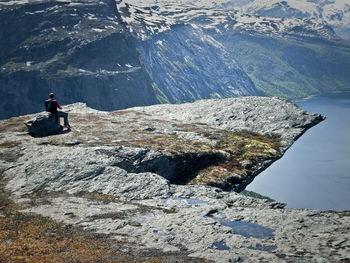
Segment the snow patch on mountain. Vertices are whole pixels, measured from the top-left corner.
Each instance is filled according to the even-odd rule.
[[[283,18],[298,18],[305,17],[317,19],[320,19],[332,26],[339,36],[350,39],[350,0],[323,0],[319,1],[305,0],[290,0],[282,1],[278,0],[264,1],[257,1],[255,0],[241,7],[243,11],[248,13],[278,17]]]
[[[161,5],[152,6],[152,0],[141,3],[135,0],[128,0],[116,5],[119,11],[130,32],[136,35],[139,39],[144,40],[149,39],[152,35],[168,31],[174,26],[180,24],[189,24],[195,29],[215,30],[218,34],[231,30],[240,31],[244,31],[248,33],[258,33],[275,37],[283,37],[287,34],[303,36],[316,36],[328,39],[336,39],[337,37],[327,23],[320,19],[301,18],[301,19],[267,17],[248,14],[242,11],[194,7],[188,3],[178,3],[168,4],[168,1],[163,1]]]
[[[220,10],[231,11],[235,10],[247,14],[262,16],[280,18],[287,18],[298,21],[298,19],[313,19],[323,26],[328,23],[336,31],[338,35],[344,38],[350,38],[350,0],[323,0],[319,1],[307,0],[288,0],[284,1],[276,0],[267,1],[247,0],[225,0],[221,1],[217,0],[210,1],[206,0],[182,0],[178,1],[170,0],[127,0],[117,4],[120,7],[129,7],[130,16],[124,17],[124,20],[129,23],[136,20],[145,19],[146,14],[149,25],[162,23],[167,26],[162,28],[162,32],[168,29],[176,22],[182,22],[186,18],[194,18],[202,15],[213,16]],[[225,14],[221,17],[217,16],[214,22],[205,26],[209,28],[221,23],[220,18],[225,20]],[[160,32],[153,27],[148,29],[153,32]],[[258,18],[251,17],[251,21]]]

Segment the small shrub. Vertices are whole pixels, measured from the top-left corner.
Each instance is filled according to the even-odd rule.
[[[0,149],[4,149],[13,148],[18,146],[22,144],[21,142],[15,141],[10,141],[6,142],[0,144]]]
[[[169,209],[163,209],[162,211],[167,214],[173,214],[178,212],[175,208],[171,208]]]
[[[270,198],[270,197],[262,195],[258,193],[252,191],[244,190],[239,193],[242,195],[247,196],[259,199],[267,200],[271,202],[275,202],[275,200]]]

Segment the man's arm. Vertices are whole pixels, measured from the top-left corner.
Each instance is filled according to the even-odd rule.
[[[54,103],[54,104],[57,108],[62,109],[62,108],[56,100],[52,102]]]

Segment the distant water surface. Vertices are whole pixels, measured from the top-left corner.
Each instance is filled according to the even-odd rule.
[[[254,191],[272,198],[278,201],[287,203],[287,208],[303,208],[327,210],[350,210],[350,93],[338,93],[318,96],[295,102],[300,107],[310,112],[319,113],[324,115],[328,118],[319,124],[310,129],[291,146],[282,158],[274,163],[267,169],[255,178],[253,182],[247,187],[247,190]]]

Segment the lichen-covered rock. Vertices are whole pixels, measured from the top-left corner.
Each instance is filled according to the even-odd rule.
[[[255,176],[280,157],[296,138],[309,128],[323,119],[321,115],[305,112],[294,104],[282,99],[274,98],[244,97],[221,100],[207,100],[177,105],[161,105],[133,108],[124,111],[102,112],[90,109],[82,103],[64,106],[70,113],[70,119],[75,128],[72,133],[46,138],[40,138],[42,145],[28,146],[32,160],[14,168],[9,172],[13,174],[8,186],[19,195],[38,189],[68,191],[96,190],[108,194],[119,195],[124,197],[132,195],[154,197],[157,190],[146,188],[149,193],[125,194],[120,186],[123,181],[122,173],[131,176],[145,174],[153,174],[178,184],[204,184],[219,187],[225,190],[241,191],[253,180]],[[30,127],[35,126],[37,130],[31,132],[43,136],[47,130],[36,124],[50,120],[49,113],[43,113],[28,122]],[[159,193],[167,195],[167,190],[162,188]],[[124,185],[126,189],[137,189],[132,186]],[[33,180],[22,181],[24,176]],[[46,174],[49,169],[52,174]]]
[[[28,130],[28,133],[34,136],[39,136],[41,137],[50,135],[57,134],[61,131],[62,131],[62,127],[58,121],[58,117],[48,112],[42,112],[44,113],[39,113],[38,115],[31,119],[25,122],[25,124]]]
[[[258,132],[264,134],[273,132],[281,135],[281,145],[284,151],[291,146],[294,141],[308,129],[325,119],[323,115],[310,113],[300,108],[296,104],[277,97],[258,97],[250,96],[248,97],[221,99],[199,100],[191,103],[177,104],[167,104],[155,105],[147,107],[137,107],[132,109],[157,117],[181,121],[187,123],[203,123],[221,129],[232,131],[248,130]]]
[[[166,198],[158,197],[130,202],[117,200],[107,202],[99,198],[92,199],[90,195],[85,196],[54,197],[42,202],[38,206],[27,209],[26,212],[33,212],[45,215],[66,223],[82,227],[86,230],[106,234],[119,241],[128,241],[144,249],[158,249],[165,252],[177,252],[222,263],[233,262],[344,262],[350,252],[350,239],[349,232],[350,217],[348,212],[324,212],[312,210],[280,209],[275,208],[276,203],[243,196],[233,192],[225,192],[213,187],[195,185],[177,186],[173,185],[171,189],[173,196]],[[139,181],[140,187],[149,183]]]
[[[307,113],[291,103],[277,98],[253,98],[202,101],[183,105],[163,105],[112,112],[93,111],[82,104],[64,106],[70,113],[70,121],[75,127],[72,132],[48,137],[33,137],[18,130],[28,116],[0,121],[0,172],[6,183],[4,191],[17,201],[21,201],[24,211],[42,214],[86,230],[105,234],[119,241],[132,243],[137,249],[186,254],[192,257],[198,257],[216,262],[341,262],[347,260],[350,254],[350,238],[349,234],[350,216],[349,212],[342,212],[283,209],[283,204],[243,196],[237,193],[206,185],[174,185],[174,178],[183,179],[193,176],[191,183],[215,182],[220,186],[226,176],[236,179],[238,187],[243,187],[268,164],[276,160],[305,130],[323,119],[321,115]],[[13,158],[7,158],[10,151],[18,154]],[[272,138],[270,132],[274,132],[276,137]]]

